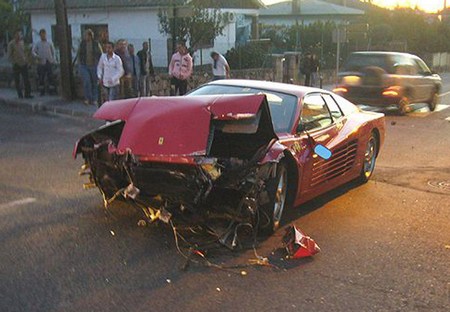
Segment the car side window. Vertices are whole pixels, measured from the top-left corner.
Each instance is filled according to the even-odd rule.
[[[349,115],[355,113],[359,111],[358,107],[349,101],[339,95],[333,94],[333,97],[339,106],[342,111],[344,115]]]
[[[339,107],[336,103],[334,99],[328,94],[322,94],[322,96],[325,101],[332,116],[334,120],[336,120],[342,117],[343,115]]]
[[[402,55],[401,55],[394,57],[395,61],[394,67],[395,69],[395,74],[400,75],[413,76],[418,74],[420,70],[419,69],[417,63],[410,57]]]
[[[431,70],[428,67],[423,60],[419,59],[416,59],[414,60],[419,70],[418,69],[419,74],[424,75],[429,75],[431,74]]]
[[[332,124],[333,122],[331,115],[324,100],[319,93],[313,95],[309,95],[304,98],[302,108],[301,118],[300,122],[299,129],[310,130],[314,130],[324,128]]]

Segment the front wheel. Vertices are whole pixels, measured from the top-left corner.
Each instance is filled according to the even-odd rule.
[[[281,221],[283,212],[287,205],[288,174],[286,165],[283,163],[279,163],[277,166],[277,172],[276,177],[267,181],[266,191],[267,190],[269,198],[269,202],[266,204],[261,206],[261,213],[262,211],[261,221],[263,224],[259,231],[265,234],[271,234],[277,230],[280,226]]]
[[[373,132],[372,133],[366,145],[366,147],[363,161],[363,165],[361,170],[360,179],[361,182],[366,183],[371,177],[373,173],[375,166],[376,158],[378,150],[378,146],[377,141]]]

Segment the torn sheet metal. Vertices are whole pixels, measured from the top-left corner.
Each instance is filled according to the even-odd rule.
[[[293,259],[297,259],[312,256],[320,252],[320,249],[316,242],[302,231],[293,225],[286,229],[286,232],[282,239],[284,247],[285,247],[289,257]]]
[[[243,129],[251,133],[256,133],[255,122],[259,123],[258,113],[263,105],[267,105],[264,95],[235,95],[219,96],[170,97],[160,97],[107,102],[94,114],[94,118],[112,121],[120,120],[126,122],[116,148],[120,151],[131,149],[136,156],[163,155],[206,155],[207,146],[212,120],[225,130],[235,132]],[[269,117],[265,116],[265,128],[270,129],[270,137],[276,137]]]

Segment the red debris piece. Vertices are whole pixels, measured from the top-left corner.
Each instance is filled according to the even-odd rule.
[[[320,252],[320,248],[313,239],[306,235],[304,232],[293,225],[286,229],[286,233],[283,237],[283,244],[287,251],[289,258],[296,259],[307,257],[314,255]]]

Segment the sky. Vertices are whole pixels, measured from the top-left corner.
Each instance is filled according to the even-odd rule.
[[[391,8],[395,8],[396,6],[411,7],[413,8],[417,6],[418,8],[428,12],[435,12],[443,8],[444,0],[372,0],[374,4],[384,7]],[[266,4],[270,4],[287,0],[261,0]],[[450,0],[447,0],[448,5],[450,5]]]

